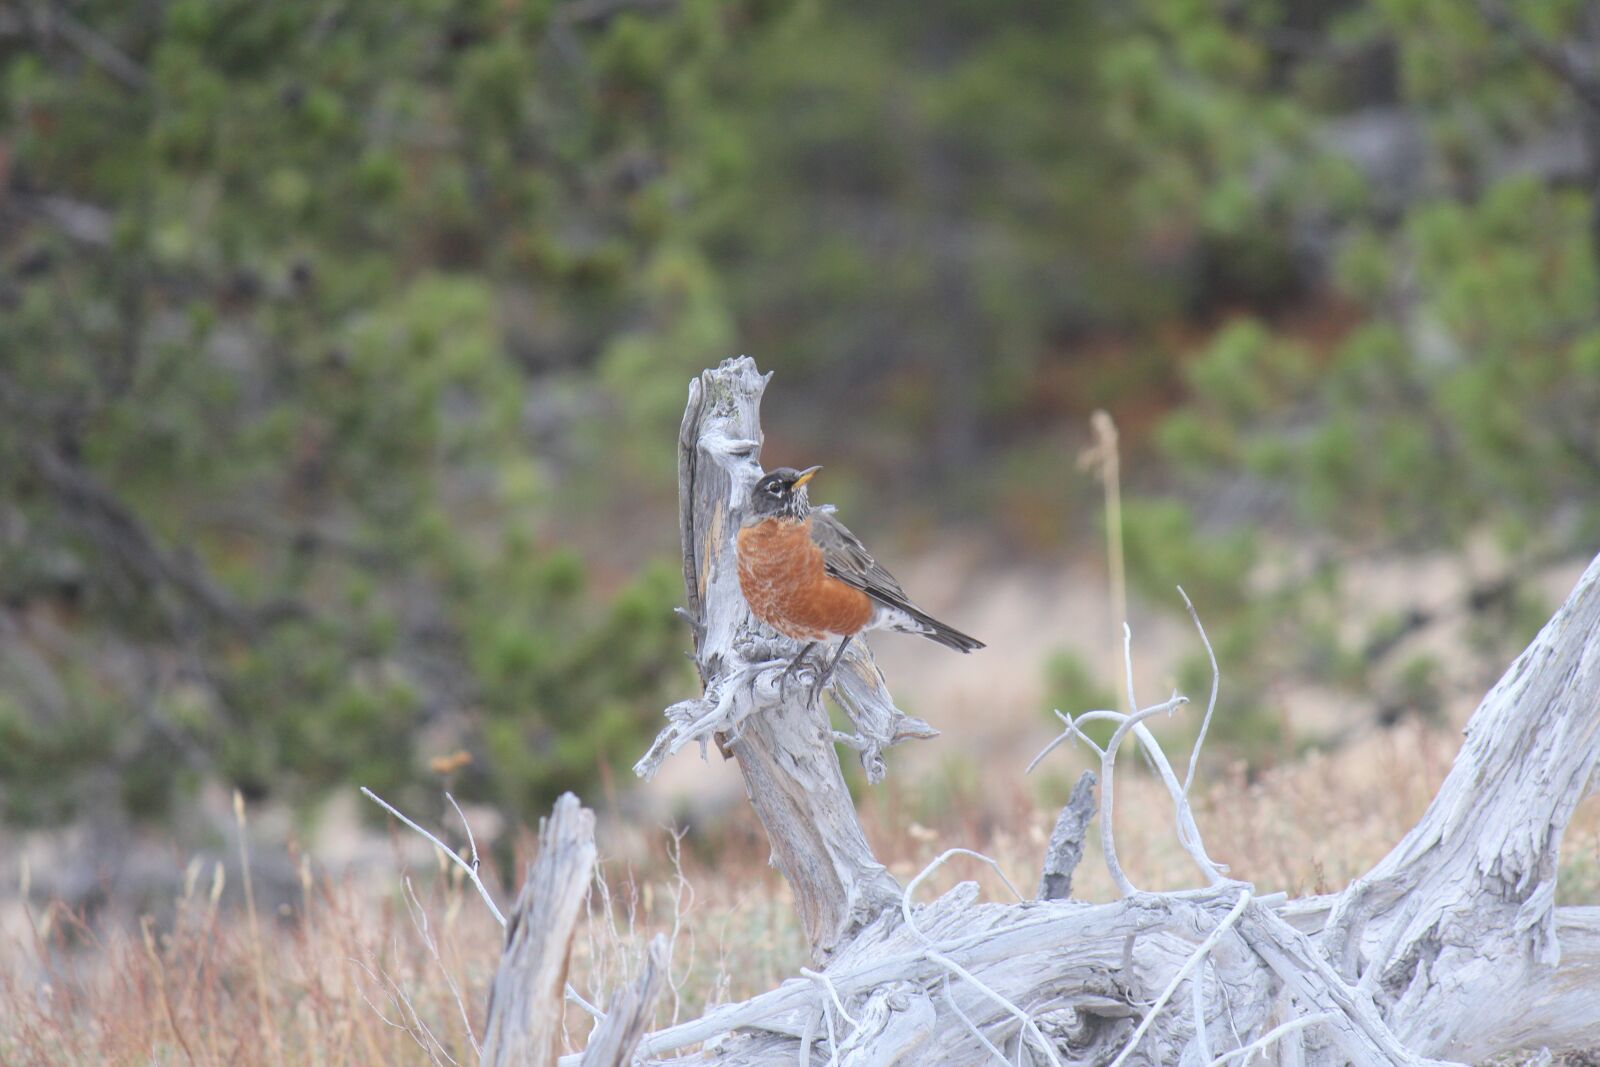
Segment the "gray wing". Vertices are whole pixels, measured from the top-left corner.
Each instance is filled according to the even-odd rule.
[[[895,610],[889,614],[891,628],[922,635],[958,651],[967,652],[984,647],[983,643],[926,614],[910,602],[897,580],[870,555],[858,539],[828,511],[811,512],[811,537],[823,553],[825,571],[836,579],[863,591],[875,601]]]
[[[899,606],[908,604],[906,595],[896,579],[872,557],[856,536],[828,512],[812,511],[811,516],[811,537],[823,552],[825,570],[833,577],[865,592],[876,599]]]

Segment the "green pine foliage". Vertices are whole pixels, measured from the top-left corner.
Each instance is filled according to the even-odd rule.
[[[1214,599],[1201,599],[1236,687],[1257,694],[1288,670],[1426,713],[1437,708],[1436,664],[1420,658],[1389,665],[1395,619],[1379,619],[1363,634],[1337,621],[1362,618],[1362,606],[1342,600],[1338,576],[1349,561],[1366,553],[1465,552],[1487,539],[1502,557],[1497,571],[1466,571],[1474,588],[1462,606],[1496,658],[1521,648],[1545,615],[1527,589],[1540,562],[1592,551],[1600,526],[1600,296],[1592,179],[1597,108],[1538,55],[1542,43],[1574,55],[1586,32],[1582,4],[1385,2],[1335,5],[1255,4],[1239,19],[1210,6],[1157,2],[1142,4],[1167,65],[1149,80],[1150,107],[1275,115],[1281,123],[1201,122],[1162,137],[1131,126],[1127,135],[1209,197],[1239,181],[1254,187],[1244,213],[1216,212],[1201,198],[1189,204],[1197,225],[1229,242],[1263,243],[1258,259],[1290,261],[1295,226],[1270,220],[1275,212],[1312,213],[1330,253],[1313,291],[1350,323],[1334,337],[1306,338],[1265,289],[1218,327],[1182,370],[1189,400],[1160,427],[1158,443],[1192,488],[1168,501],[1129,508],[1131,573],[1151,595],[1165,597],[1172,581],[1207,582]],[[1416,143],[1403,197],[1377,175],[1351,176],[1335,132],[1343,121],[1373,115]],[[1537,148],[1586,144],[1590,161],[1576,174],[1539,167]],[[1242,514],[1180,503],[1219,493],[1254,509]],[[1197,38],[1236,55],[1221,65],[1191,53]],[[1173,178],[1151,177],[1156,195],[1169,196]]]
[[[589,20],[554,4],[404,2],[336,7],[185,0],[167,5],[77,4],[62,12],[117,57],[108,62],[47,28],[0,41],[0,153],[10,180],[0,292],[0,588],[9,622],[0,655],[0,802],[7,818],[52,822],[100,804],[154,818],[207,778],[303,804],[355,781],[389,792],[433,784],[426,761],[462,748],[473,757],[456,786],[530,811],[557,789],[585,784],[604,762],[624,766],[668,693],[687,683],[670,567],[601,582],[561,543],[572,482],[640,476],[603,441],[563,458],[539,447],[540,418],[571,391],[561,372],[603,367],[594,407],[616,404],[643,441],[668,442],[686,370],[726,347],[731,333],[674,211],[663,120],[696,98],[695,70],[722,47],[710,6],[660,22],[630,14]]]
[[[1128,489],[1129,579],[1161,604],[1183,583],[1205,616],[1251,739],[1271,732],[1270,679],[1283,670],[1357,691],[1379,706],[1437,707],[1440,668],[1405,647],[1405,611],[1351,634],[1339,575],[1353,554],[1449,551],[1491,538],[1505,565],[1477,582],[1469,609],[1485,648],[1515,645],[1539,617],[1530,564],[1591,548],[1600,529],[1600,330],[1593,39],[1580,0],[1139,0],[1117,5],[809,0],[400,0],[379,4],[81,1],[0,12],[0,816],[47,824],[93,808],[159,818],[208,781],[309,806],[336,785],[432,793],[435,757],[470,755],[444,781],[522,811],[632,759],[667,696],[689,688],[670,523],[639,520],[671,513],[674,435],[688,375],[743,350],[785,374],[767,424],[782,461],[851,454],[875,506],[923,520],[953,510],[1004,516],[1006,536],[1049,549],[1090,527],[1092,487],[1065,489],[1063,420],[1106,406],[1124,426],[1129,472],[1165,464]],[[1063,698],[1093,692],[1093,680],[1063,661],[1050,684]]]

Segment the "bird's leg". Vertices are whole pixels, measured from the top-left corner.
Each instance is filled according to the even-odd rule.
[[[822,694],[831,681],[854,635],[847,635],[842,640],[837,650],[828,663],[826,667],[817,677],[813,684],[810,694],[810,702],[819,703]]]
[[[781,675],[779,684],[780,694],[780,699],[786,699],[786,686],[789,679],[805,664],[808,654],[816,647],[817,641],[810,641],[802,649]]]

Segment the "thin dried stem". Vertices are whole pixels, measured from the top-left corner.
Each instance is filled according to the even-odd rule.
[[[988,865],[1020,902],[1026,899],[1009,879],[996,861],[986,855],[964,848],[951,848],[932,861],[908,883],[901,895],[901,911],[907,926],[923,940],[928,940],[915,923],[912,912],[912,901],[917,887],[948,860],[957,855],[964,855],[978,860]]]
[[[826,990],[839,1016],[854,1028],[860,1027],[860,1022],[849,1014],[846,1010],[831,979],[826,974],[804,967],[800,967],[800,975],[816,982]]]
[[[1211,686],[1206,709],[1191,754],[1182,790],[1183,796],[1187,798],[1195,775],[1199,757],[1215,710],[1220,680],[1220,670],[1211,644],[1195,608],[1181,585],[1176,587],[1195,626],[1208,657],[1211,669]]]
[[[1110,413],[1097,409],[1091,416],[1090,423],[1094,444],[1079,455],[1078,468],[1091,471],[1103,483],[1105,499],[1108,581],[1113,626],[1126,626],[1127,617],[1126,574],[1120,489],[1120,458],[1118,432]],[[1129,702],[1121,711],[1131,713],[1138,705],[1130,698]]]
[[[1157,714],[1170,712],[1188,701],[1176,692],[1168,701],[1143,709],[1131,715],[1102,710],[1084,713],[1075,720],[1056,712],[1068,729],[1051,743],[1030,763],[1030,770],[1051,750],[1069,737],[1080,738],[1101,756],[1101,796],[1100,831],[1102,850],[1109,872],[1124,896],[1130,896],[1138,892],[1126,875],[1117,856],[1113,827],[1114,802],[1113,793],[1116,751],[1131,730],[1142,728],[1143,720]],[[1081,729],[1081,724],[1090,721],[1114,721],[1119,724],[1105,748],[1098,747]],[[1161,751],[1152,735],[1148,746],[1155,754]]]
[[[950,989],[949,976],[945,975],[941,988],[946,1000],[953,1012],[966,1028],[980,1043],[987,1050],[1002,1063],[1009,1063],[1003,1052],[988,1039],[960,1007]]]
[[[446,796],[466,826],[472,855],[470,864],[437,837],[365,786],[361,786],[359,791],[410,828],[431,842],[439,851],[462,870],[475,887],[499,925],[504,929],[507,920],[478,874],[479,862],[475,842],[469,825],[459,806],[447,791]],[[581,996],[571,984],[567,983],[564,997],[597,1020],[605,1020],[605,1012]]]
[[[445,791],[444,795],[461,820],[468,839],[471,856],[471,868],[475,871],[479,868],[480,862],[474,835],[470,823],[458,803],[449,791]]]
[[[414,926],[420,935],[423,943],[443,976],[457,1006],[468,1041],[476,1055],[481,1057],[481,1049],[475,1035],[459,984],[443,960],[436,941],[432,935],[427,914],[416,894],[411,879],[407,875],[403,880],[405,901]]]
[[[1038,1043],[1051,1063],[1057,1067],[1062,1067],[1061,1061],[1032,1018],[1001,994],[943,953],[934,950],[934,943],[915,923],[912,912],[912,897],[918,885],[954,855],[966,855],[984,862],[992,868],[1020,902],[1025,900],[994,859],[968,849],[957,848],[948,850],[935,859],[907,884],[901,895],[901,907],[902,917],[908,929],[929,947],[925,957],[967,981],[1019,1020],[1025,1032]]]
[[[233,796],[233,805],[239,836],[239,846],[241,861],[241,873],[246,900],[256,984],[256,997],[261,1035],[272,1051],[274,1062],[281,1067],[283,1061],[281,1047],[276,1030],[271,1024],[266,1000],[267,990],[263,947],[254,896],[248,842],[248,830],[242,793],[235,789]]]
[[[421,826],[365,786],[360,786],[360,792],[416,832],[422,835],[463,870],[476,888],[500,926],[506,926],[506,919],[478,874],[475,844],[473,861],[469,863],[432,833]]]
[[[1126,699],[1127,703],[1127,714],[1139,707],[1135,693],[1131,647],[1132,634],[1130,626],[1125,620],[1122,625]]]
[[[1037,754],[1029,761],[1024,774],[1031,774],[1038,764],[1056,748],[1068,740],[1081,739],[1098,753],[1103,753],[1102,749],[1085,735],[1073,728],[1073,720],[1057,709],[1053,709],[1053,713],[1060,719],[1067,728],[1063,732],[1053,739]],[[1095,715],[1100,713],[1090,712],[1083,715]]]

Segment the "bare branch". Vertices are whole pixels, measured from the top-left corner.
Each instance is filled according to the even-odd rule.
[[[555,1061],[558,1048],[570,945],[589,885],[596,858],[593,812],[581,807],[576,797],[568,792],[558,799],[550,816],[541,823],[539,856],[530,867],[506,928],[505,949],[491,987],[482,1056],[483,1067],[509,1067],[513,1064],[549,1064]]]
[[[363,785],[359,791],[407,826],[427,839],[463,871],[475,887],[497,921],[503,928],[507,921],[479,876],[475,845],[473,851],[473,860],[470,864],[437,837]]]
[[[1249,1057],[1267,1048],[1285,1036],[1308,1027],[1332,1021],[1336,1017],[1331,1013],[1324,1012],[1295,1019],[1280,1025],[1248,1045],[1232,1051],[1208,1062],[1207,1067],[1221,1067],[1238,1059],[1248,1060]]]
[[[426,912],[416,894],[408,875],[403,881],[405,902],[412,921],[432,959],[443,976],[455,1002],[467,1037],[475,1055],[481,1057],[481,1048],[476,1038],[459,984],[445,963],[432,933]]]
[[[1119,1067],[1127,1061],[1155,1020],[1161,1010],[1183,982],[1203,963],[1210,952],[1239,918],[1252,898],[1252,891],[1247,888],[1242,891],[1236,904],[1206,939],[1199,944],[1189,958],[1173,977],[1152,1005],[1122,1051],[1112,1063],[1110,1067]]]
[[[1096,778],[1092,771],[1084,771],[1072,791],[1056,822],[1046,850],[1038,896],[1039,900],[1061,900],[1070,897],[1073,874],[1082,857],[1084,833],[1096,810],[1094,790]]]
[[[1211,667],[1211,686],[1206,709],[1192,751],[1182,790],[1184,798],[1188,796],[1195,774],[1200,754],[1215,710],[1220,680],[1220,672],[1214,652],[1196,610],[1183,588],[1179,585],[1177,589],[1195,626],[1205,650]]]
[[[728,540],[754,474],[761,433],[753,412],[765,381],[743,360],[701,377],[681,441],[680,484],[686,492],[685,577],[706,693],[669,710],[669,723],[639,767],[647,774],[670,752],[713,736],[736,755],[822,966],[806,969],[776,989],[645,1036],[638,1047],[649,1064],[692,1062],[652,1058],[713,1040],[723,1067],[809,1060],[820,1031],[826,1034],[828,1064],[918,1063],[922,1067],[967,1067],[986,1058],[1006,1062],[1227,1065],[1270,1050],[1295,1067],[1377,1063],[1430,1067],[1429,1054],[1504,1051],[1481,1040],[1488,1019],[1501,1042],[1536,1043],[1546,1034],[1588,1034],[1567,1016],[1588,1016],[1600,958],[1600,918],[1554,909],[1555,846],[1575,804],[1600,778],[1600,561],[1475,717],[1460,762],[1424,822],[1388,860],[1338,898],[1296,902],[1228,880],[1207,854],[1189,800],[1221,686],[1216,654],[1190,599],[1179,589],[1212,669],[1211,692],[1182,778],[1144,722],[1187,702],[1180,693],[1147,709],[1136,704],[1130,628],[1123,626],[1124,683],[1130,711],[1060,715],[1064,727],[1028,768],[1068,739],[1083,739],[1101,759],[1101,848],[1123,898],[1105,906],[1039,899],[1013,903],[981,903],[970,881],[921,906],[914,894],[955,855],[973,856],[999,872],[995,861],[966,849],[946,850],[900,890],[871,857],[837,775],[833,742],[874,753],[880,722],[851,715],[858,732],[835,731],[818,709],[789,707],[775,681],[794,649],[753,622],[728,581]],[[1202,890],[1138,893],[1119,863],[1113,821],[1115,761],[1133,735],[1168,793],[1180,842],[1210,885]],[[1043,881],[1070,876],[1093,803],[1089,774],[1056,825]],[[869,659],[858,675],[870,700],[882,689]],[[1093,721],[1116,727],[1103,748],[1082,732]],[[1561,918],[1573,958],[1555,959],[1555,931]],[[1483,908],[1493,922],[1473,926],[1474,908]],[[1188,983],[1186,1010],[1169,1011]],[[1462,829],[1487,826],[1488,840]],[[1311,939],[1320,934],[1338,963]]]
[[[1001,994],[944,953],[929,950],[927,957],[968,982],[1019,1020],[1027,1032],[1040,1045],[1049,1061],[1056,1067],[1063,1067],[1052,1045],[1045,1039],[1032,1018]],[[916,888],[922,881],[955,855],[965,855],[980,860],[992,868],[1020,902],[1024,899],[999,866],[992,858],[964,848],[955,848],[942,853],[907,884],[901,899],[901,913],[907,928],[915,935],[931,947],[934,943],[915,923],[912,913],[912,898]]]
[[[668,948],[666,936],[658,933],[651,941],[643,971],[635,982],[618,992],[613,998],[604,1019],[591,1036],[581,1062],[582,1067],[626,1067],[633,1062],[633,1055],[643,1037],[666,977],[668,962]]]
[[[1142,728],[1143,720],[1161,713],[1169,713],[1188,701],[1176,692],[1167,702],[1142,709],[1131,715],[1110,711],[1095,711],[1082,714],[1074,720],[1057,711],[1067,729],[1036,756],[1029,766],[1030,771],[1051,750],[1069,737],[1080,738],[1100,755],[1102,789],[1100,826],[1102,851],[1110,873],[1124,896],[1138,892],[1124,872],[1118,859],[1113,830],[1114,788],[1114,770],[1117,750],[1130,731]],[[1119,725],[1103,750],[1082,732],[1081,725],[1087,721],[1116,721]],[[1161,752],[1159,745],[1146,730],[1146,748],[1155,756]],[[1165,755],[1159,755],[1160,765],[1166,765]]]
[[[767,379],[743,356],[702,374],[691,390],[679,438],[680,527],[686,597],[696,642],[695,656],[705,687],[701,698],[682,701],[667,709],[668,724],[634,770],[648,778],[666,757],[697,741],[704,755],[711,739],[737,759],[749,796],[767,832],[775,862],[790,883],[815,959],[825,960],[856,931],[897,900],[900,888],[872,854],[845,785],[825,714],[805,700],[803,686],[786,695],[779,679],[801,647],[755,620],[742,596],[733,559],[733,534],[751,489],[761,475],[759,406]],[[829,686],[858,727],[860,753],[870,779],[882,777],[881,749],[902,739],[933,733],[926,725],[897,710],[863,640],[855,641]]]

